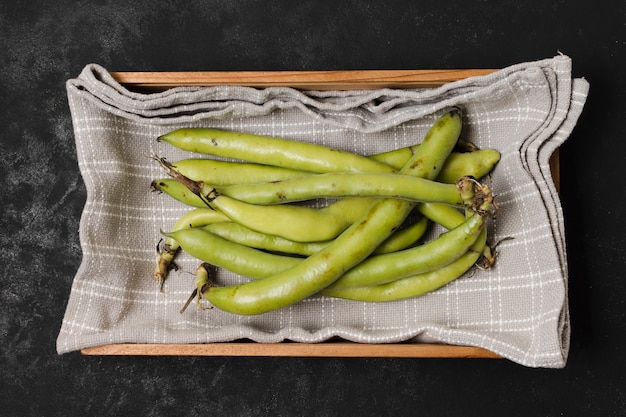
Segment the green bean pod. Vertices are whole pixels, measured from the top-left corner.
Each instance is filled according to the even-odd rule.
[[[174,169],[183,175],[191,179],[215,186],[225,186],[287,180],[304,177],[315,173],[305,171],[252,163],[224,161],[207,158],[188,158],[172,163]],[[500,153],[492,149],[484,149],[470,152],[452,152],[444,164],[437,179],[439,182],[452,183],[464,176],[472,176],[479,179],[491,171],[500,158]],[[419,145],[402,148],[384,153],[369,156],[369,158],[386,164],[397,170],[401,169]]]
[[[436,180],[445,183],[454,183],[459,179],[465,176],[469,176],[478,179],[482,178],[491,172],[499,161],[501,156],[499,152],[493,149],[481,149],[470,152],[460,153],[454,152],[450,154],[441,172]]]
[[[356,220],[371,206],[375,199],[371,198],[357,198],[343,199],[321,208],[307,207],[292,205],[279,209],[257,209],[248,204],[222,198],[213,204],[214,209],[209,209],[213,211],[223,209],[220,214],[225,217],[227,212],[235,220],[257,232],[279,236],[288,240],[296,234],[300,234],[299,241],[312,242],[331,239],[335,237]],[[153,182],[152,189],[164,192],[181,202],[192,207],[208,209],[208,205],[204,199],[192,192],[179,181],[171,178],[164,178]],[[315,231],[310,235],[301,232],[305,230],[310,230],[309,226],[315,226]],[[293,229],[293,221],[298,221],[298,229]],[[276,216],[286,216],[283,221],[278,221]],[[257,216],[250,217],[250,212],[256,212]],[[261,216],[257,215],[262,210]]]
[[[266,233],[301,242],[330,240],[348,226],[342,219],[322,213],[314,208],[281,204],[280,203],[301,201],[310,199],[327,197],[381,197],[452,204],[462,204],[463,200],[455,185],[445,184],[430,180],[401,174],[332,173],[328,174],[319,174],[282,182],[258,184],[250,186],[234,186],[219,188],[207,188],[204,183],[191,180],[176,172],[171,165],[161,161],[169,174],[181,182],[195,194],[205,201],[207,205],[227,215],[230,219],[256,231]],[[273,206],[259,206],[259,204],[280,204]]]
[[[231,158],[261,164],[278,166],[286,168],[312,172],[383,172],[392,173],[396,170],[380,162],[353,153],[331,148],[321,145],[259,135],[213,129],[197,128],[186,128],[176,130],[160,136],[157,140],[162,141],[183,150],[227,158]]]
[[[191,191],[209,204],[218,196],[223,195],[245,202],[258,205],[280,204],[322,198],[367,197],[404,199],[419,202],[438,202],[450,204],[461,204],[462,200],[455,184],[445,184],[429,178],[422,178],[401,173],[395,174],[352,172],[337,172],[321,174],[316,174],[290,180],[219,187],[193,180],[176,171],[172,164],[161,158],[159,162],[169,175],[183,184]]]
[[[374,205],[381,208],[371,210],[361,221],[355,223],[335,239],[331,245],[302,261],[298,265],[261,280],[248,282],[240,285],[221,287],[211,287],[203,293],[203,297],[216,307],[228,312],[243,315],[255,315],[286,307],[318,292],[333,282],[345,272],[366,258],[402,222],[397,217],[398,210],[406,204],[399,200],[391,200],[394,205]]]
[[[395,252],[370,257],[346,273],[327,288],[342,288],[374,285],[416,274],[438,269],[452,262],[467,252],[477,239],[483,229],[485,222],[485,216],[478,214],[474,214],[458,226],[447,232],[441,234],[437,238],[416,247]]]
[[[310,172],[274,166],[251,163],[225,161],[206,158],[193,158],[189,159],[183,159],[173,163],[174,169],[189,178],[216,186],[225,186],[241,184],[264,182],[298,178],[312,174]]]
[[[487,229],[483,227],[478,236],[467,252],[445,266],[411,276],[376,285],[353,287],[339,287],[333,288],[332,285],[322,290],[321,294],[333,297],[365,302],[386,302],[400,300],[424,295],[440,288],[464,275],[482,259],[481,266],[487,269],[494,263],[495,259],[486,243],[487,237]],[[486,187],[482,186],[478,211],[472,213],[468,212],[466,217],[455,211],[437,211],[437,207],[429,207],[421,211],[434,214],[437,219],[452,227],[456,224],[463,225],[473,218],[478,216],[482,218],[487,215],[493,203],[493,197],[490,191]]]
[[[152,181],[150,187],[153,192],[163,193],[180,202],[190,207],[201,208],[207,208],[206,202],[200,197],[193,192],[186,186],[178,180],[171,178],[160,178]]]
[[[318,252],[327,246],[331,241],[315,242],[298,242],[277,236],[255,231],[235,222],[210,224],[202,228],[213,234],[235,243],[262,250],[285,254],[307,256]]]
[[[424,235],[428,227],[429,223],[428,219],[425,217],[421,217],[420,219],[405,227],[395,231],[384,241],[380,244],[372,254],[376,255],[395,252],[409,248],[417,244]]]
[[[325,249],[309,257],[294,267],[261,280],[227,287],[209,287],[201,296],[214,306],[228,312],[244,315],[262,314],[294,304],[330,285],[347,271],[369,256],[393,231],[399,227],[414,207],[415,203],[397,199],[382,199],[375,202],[366,214],[342,233]],[[400,173],[431,179],[436,178],[442,165],[458,140],[461,124],[459,112],[455,109],[439,118],[429,131],[418,151],[404,167]]]
[[[200,228],[189,228],[175,230],[168,232],[163,232],[164,236],[174,239],[187,254],[210,264],[252,279],[258,279],[265,278],[298,265],[302,262],[302,258],[285,256],[269,253],[242,245],[220,237]]]
[[[371,286],[336,288],[327,288],[320,291],[322,295],[331,297],[364,302],[389,302],[422,296],[438,289],[459,278],[469,271],[477,263],[484,252],[486,245],[486,229],[483,229],[475,244],[464,254],[454,261],[440,268],[420,274],[377,285]]]
[[[312,175],[296,179],[255,184],[246,184],[212,188],[219,194],[256,205],[267,205],[299,202],[319,198],[371,197],[380,198],[395,198],[421,202],[434,202],[458,205],[463,203],[458,190],[454,184],[448,184],[408,175],[396,174],[354,173],[328,173]],[[202,185],[200,193],[206,188]]]
[[[437,179],[439,182],[453,183],[460,178],[464,176],[472,176],[478,179],[484,177],[487,173],[491,172],[500,159],[501,155],[496,149],[476,149],[468,152],[451,152],[443,167]],[[397,169],[402,167],[420,145],[418,144],[409,147],[401,148],[390,151],[368,156],[370,158],[383,163]]]
[[[413,274],[443,267],[465,253],[478,237],[484,226],[484,219],[482,215],[476,214],[466,218],[459,211],[455,210],[448,213],[445,219],[441,218],[447,225],[455,225],[451,230],[424,244],[412,248],[384,254],[373,252],[371,256],[348,271],[327,288],[339,288],[379,284]],[[194,256],[208,263],[220,265],[232,272],[251,279],[260,279],[266,277],[270,271],[282,271],[297,264],[296,258],[277,255],[267,257],[265,252],[255,249],[248,248],[246,244],[231,238],[233,234],[221,235],[221,231],[232,226],[236,230],[241,228],[239,224],[222,222],[208,225],[200,229],[180,229],[164,235],[179,239],[184,250]],[[226,262],[222,261],[226,255],[217,250],[221,241],[213,235],[222,237],[232,243],[222,249],[238,253],[246,253],[248,262]],[[324,242],[323,249],[333,242]],[[276,250],[283,243],[274,243]],[[243,234],[250,231],[243,230]]]
[[[205,225],[202,229],[233,242],[254,248],[272,252],[293,255],[308,256],[318,252],[323,249],[331,243],[331,241],[315,242],[298,242],[280,237],[254,231],[240,224],[233,222],[223,222]],[[418,221],[402,229],[397,230],[374,251],[373,254],[381,254],[394,252],[405,249],[417,243],[424,234],[427,228],[428,221],[425,217],[421,217]]]
[[[173,227],[173,230],[178,230],[184,228],[203,226],[211,223],[230,222],[230,219],[224,215],[212,209],[206,207],[192,210],[179,218]],[[162,288],[169,272],[174,267],[172,263],[180,247],[177,241],[168,237],[162,245],[157,250],[156,266],[154,271],[153,276]]]
[[[333,239],[350,225],[342,216],[333,216],[314,208],[284,204],[283,205],[261,206],[244,202],[225,196],[217,196],[208,200],[208,204],[228,217],[233,221],[255,231],[284,238],[298,242],[315,242]]]
[[[242,192],[230,192],[238,186],[228,187],[228,195],[221,195],[212,189],[207,194],[201,187],[199,192],[208,205],[228,216],[232,221],[239,223],[253,230],[278,236],[299,242],[330,240],[350,225],[341,218],[332,217],[314,208],[286,204],[272,205],[257,205],[278,203],[271,198],[277,196],[283,202],[295,202],[315,198],[312,196],[327,197],[361,196],[368,197],[386,197],[412,201],[445,203],[452,205],[463,205],[463,199],[456,185],[439,183],[434,181],[398,174],[390,175],[388,179],[384,174],[341,174],[322,174],[305,178],[323,178],[318,187],[311,187],[307,181],[307,187],[272,187],[274,183],[245,188]],[[327,176],[340,179],[336,180],[326,180]],[[300,180],[288,180],[289,183]],[[265,193],[261,190],[271,189]],[[230,198],[233,194],[238,198]]]
[[[330,297],[362,302],[390,302],[423,296],[440,288],[461,277],[477,264],[486,247],[486,229],[483,229],[479,237],[470,250],[451,263],[435,270],[373,286],[338,288],[327,287],[321,290],[320,294]],[[203,309],[201,302],[203,293],[207,291],[211,284],[208,276],[207,265],[203,264],[198,270],[195,279],[196,287],[191,297],[198,295],[197,303]]]
[[[285,169],[278,167],[264,166],[258,165],[258,168],[252,168],[250,163],[227,163],[208,159],[206,160],[184,160],[172,164],[176,171],[195,181],[201,181],[212,186],[220,187],[241,186],[266,182],[284,181],[314,175],[307,172]],[[491,172],[500,158],[499,152],[491,149],[462,153],[451,153],[437,178],[438,182],[452,184],[462,176],[470,176],[479,179]],[[160,191],[185,204],[192,207],[204,207],[205,203],[180,182],[170,178],[154,180],[150,187],[155,191]],[[404,160],[407,156],[405,152],[400,152],[397,161]],[[217,171],[215,163],[225,164],[223,171]],[[237,165],[243,165],[241,172],[237,169]],[[202,167],[206,161],[207,168]],[[397,151],[391,151],[392,154]]]
[[[467,252],[477,240],[484,227],[484,216],[476,214],[466,219],[456,227],[451,230],[424,244],[394,252],[381,254],[374,253],[344,274],[326,288],[339,289],[344,288],[376,285],[441,268],[457,259]],[[252,279],[259,279],[259,274],[251,275],[246,273],[243,266],[234,265],[231,271]],[[259,264],[255,266],[262,270],[266,270],[272,266]],[[231,245],[232,250],[236,250],[237,245]],[[271,262],[278,258],[272,259],[268,258],[267,262]],[[212,230],[212,226],[207,226],[206,230]],[[188,235],[189,231],[184,231],[180,233]],[[257,263],[264,260],[256,258]]]

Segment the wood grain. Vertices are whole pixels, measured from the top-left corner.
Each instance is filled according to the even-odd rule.
[[[347,342],[327,342],[315,344],[305,343],[286,343],[266,344],[250,342],[239,343],[181,344],[115,344],[81,349],[83,355],[138,356],[250,356],[273,357],[383,357],[406,358],[496,358],[501,357],[494,353],[478,347],[431,344],[404,343],[398,344],[363,344]]]
[[[130,91],[154,92],[180,86],[208,86],[226,85],[247,86],[260,88],[285,86],[306,90],[345,90],[391,88],[432,88],[469,77],[488,75],[496,70],[490,69],[468,69],[464,70],[387,70],[325,71],[269,71],[217,72],[111,72],[112,77]],[[269,357],[383,357],[406,358],[501,358],[497,354],[486,349],[476,347],[413,343],[383,344],[363,344],[347,342],[301,343],[286,342],[273,344],[266,344],[251,342],[227,342],[202,344],[140,344],[130,343],[114,344],[85,348],[80,351],[84,355],[159,356],[246,356]],[[550,160],[553,179],[559,189],[559,166],[558,151]]]
[[[179,86],[212,86],[223,85],[246,86],[261,88],[286,86],[306,90],[343,90],[393,88],[431,88],[472,76],[479,76],[486,75],[494,71],[493,69],[469,69],[465,70],[384,70],[310,71],[273,71],[215,72],[115,72],[111,73],[114,79],[130,90],[137,91],[156,91]]]

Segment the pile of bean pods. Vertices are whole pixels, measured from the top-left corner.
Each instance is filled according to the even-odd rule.
[[[478,181],[490,173],[501,158],[497,150],[472,148],[459,140],[462,124],[460,110],[455,107],[437,119],[422,140],[413,146],[374,155],[364,156],[315,144],[243,133],[203,128],[178,129],[156,139],[183,150],[207,156],[170,162],[164,158],[153,156],[169,176],[152,181],[151,187],[191,207],[169,231],[162,231],[164,238],[158,245],[154,277],[162,287],[171,269],[176,269],[175,256],[182,250],[199,260],[194,291],[182,311],[195,298],[200,307],[213,306],[228,312],[244,315],[260,314],[289,306],[315,294],[365,302],[383,302],[419,296],[438,289],[477,266],[488,268],[495,259],[487,242],[487,220],[496,208],[489,186]],[[248,279],[242,284],[220,286],[208,271],[223,268]],[[448,230],[430,239],[424,239],[426,229],[435,223]]]

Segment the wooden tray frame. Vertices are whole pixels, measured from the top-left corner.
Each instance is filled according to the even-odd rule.
[[[179,86],[201,86],[234,85],[262,88],[277,86],[284,86],[307,90],[344,90],[394,88],[431,88],[469,77],[486,75],[495,71],[494,69],[468,69],[464,70],[358,70],[336,71],[252,71],[230,72],[111,72],[112,77],[131,91],[142,92],[156,92]],[[318,343],[303,343],[287,342],[272,344],[242,341],[236,342],[197,344],[140,344],[130,343],[112,344],[81,349],[82,355],[157,356],[244,356],[283,357],[368,357],[423,358],[502,358],[495,353],[479,347],[421,343],[367,344],[340,341]],[[558,190],[559,175],[558,152],[551,159],[552,175]]]

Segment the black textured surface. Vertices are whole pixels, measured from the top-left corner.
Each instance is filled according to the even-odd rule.
[[[0,219],[0,416],[146,415],[311,416],[351,415],[626,416],[625,301],[625,227],[623,183],[626,133],[626,4],[622,1],[591,2],[543,1],[418,1],[275,2],[245,1],[132,2],[59,0],[2,2],[0,6],[0,161],[2,215]],[[349,359],[265,358],[85,357],[75,353],[58,356],[54,347],[73,278],[82,257],[78,237],[79,217],[87,195],[76,164],[75,146],[64,83],[92,61],[114,71],[404,69],[503,67],[520,62],[552,57],[560,51],[573,59],[574,75],[588,79],[592,89],[579,124],[562,150],[562,195],[570,263],[570,299],[572,322],[572,343],[567,368],[560,370],[528,369],[504,360]]]

